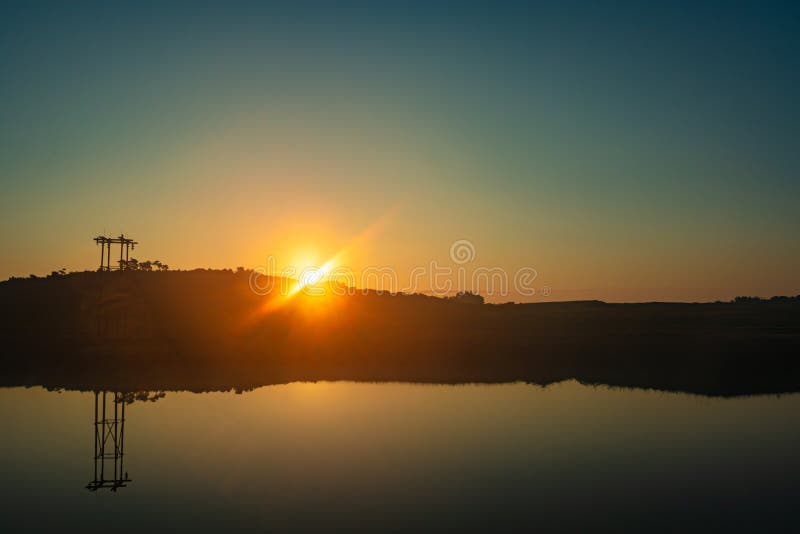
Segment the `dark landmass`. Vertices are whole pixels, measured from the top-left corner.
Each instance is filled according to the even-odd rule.
[[[320,380],[399,381],[434,383],[492,383],[520,381],[544,385],[571,378],[585,383],[724,396],[800,392],[800,300],[794,298],[699,304],[674,303],[610,304],[599,302],[576,302],[496,305],[461,302],[420,295],[359,294],[351,296],[311,297],[299,294],[282,307],[269,311],[274,297],[255,295],[248,287],[249,272],[197,270],[193,271],[57,273],[45,279],[13,279],[0,283],[0,386],[43,386],[54,389],[138,391],[147,390],[245,390],[269,384]]]

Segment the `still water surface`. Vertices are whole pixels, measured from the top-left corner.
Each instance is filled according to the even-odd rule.
[[[0,388],[0,474],[0,531],[160,531],[171,529],[210,532],[222,529],[303,530],[521,529],[530,526],[551,529],[757,530],[797,526],[800,491],[800,395],[718,399],[671,393],[589,387],[571,381],[544,388],[525,384],[451,386],[343,383],[301,383],[264,387],[247,393],[170,393],[155,402],[135,402],[126,406],[124,468],[132,482],[117,490],[87,491],[94,469],[94,393],[49,392],[41,388]]]

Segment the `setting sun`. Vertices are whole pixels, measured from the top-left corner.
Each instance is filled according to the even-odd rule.
[[[314,267],[310,267],[305,270],[304,274],[300,277],[299,282],[299,289],[307,286],[312,286],[316,284],[323,279],[325,273],[322,269]]]

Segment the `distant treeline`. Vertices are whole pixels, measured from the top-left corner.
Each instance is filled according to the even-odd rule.
[[[119,260],[123,270],[148,271],[169,271],[170,267],[158,260],[146,260],[140,261],[135,258],[128,260]],[[715,303],[731,302],[740,303],[754,303],[800,301],[800,295],[794,296],[774,296],[767,298],[756,296],[737,296],[729,301],[715,301]],[[32,273],[26,277],[16,277],[12,276],[5,282],[15,282],[23,280],[46,278],[53,278],[96,271],[72,271],[68,272],[64,267],[45,276],[38,276]],[[253,271],[240,265],[234,269],[228,268],[221,269],[199,268],[188,270],[177,270],[172,272],[233,273],[240,274],[245,273],[249,274]],[[464,302],[484,304],[485,300],[479,293],[470,291],[460,291],[450,298]],[[426,295],[423,293],[414,293],[414,295]],[[594,303],[603,301],[590,301]]]
[[[738,296],[733,299],[733,302],[740,303],[759,303],[771,301],[772,302],[781,302],[796,301],[800,300],[800,295],[792,297],[790,296],[774,296],[768,299],[764,299],[760,297],[754,296]]]
[[[299,380],[351,380],[453,383],[525,381],[541,385],[573,378],[586,383],[721,395],[800,392],[800,297],[740,297],[731,302],[610,304],[597,301],[520,304],[484,304],[472,294],[450,299],[421,295],[361,293],[349,296],[310,297],[300,293],[283,306],[275,306],[275,295],[259,296],[250,291],[248,269],[227,270],[155,271],[151,269],[133,269],[121,272],[60,273],[41,278],[9,280],[0,284],[0,385],[43,385],[54,388],[91,389],[102,388],[122,391],[240,389]]]

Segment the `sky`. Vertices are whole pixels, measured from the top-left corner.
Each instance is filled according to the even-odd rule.
[[[358,273],[369,267],[391,267],[402,281],[418,266],[452,265],[451,244],[466,239],[475,253],[466,268],[536,269],[535,295],[494,295],[490,300],[698,301],[800,293],[800,98],[800,6],[789,2],[671,2],[663,6],[624,2],[482,3],[270,3],[8,2],[0,7],[0,278],[96,268],[100,252],[91,238],[103,233],[133,235],[140,243],[135,255],[183,269],[262,266],[273,256],[279,267],[319,265],[334,257]]]

